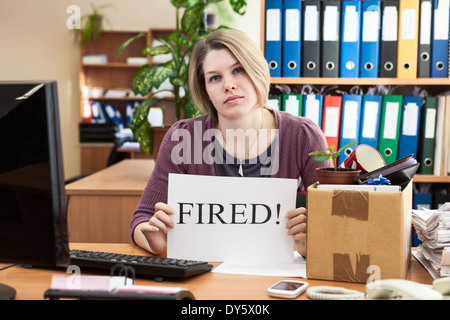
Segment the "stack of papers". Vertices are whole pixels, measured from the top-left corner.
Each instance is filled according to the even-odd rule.
[[[214,268],[212,272],[217,273],[237,274],[270,276],[291,277],[307,278],[306,269],[306,259],[300,255],[297,251],[294,251],[294,262],[278,263],[253,263],[249,262],[245,263],[231,262],[225,262]]]
[[[105,97],[112,98],[122,98],[127,96],[131,90],[127,89],[110,89],[105,93]]]
[[[420,261],[433,277],[434,279],[442,277],[450,276],[450,202],[447,202],[438,209],[436,210],[431,210],[424,208],[421,210],[412,210],[412,222],[419,238],[422,242],[415,254],[416,258]]]
[[[148,61],[146,57],[128,57],[126,61],[127,61],[128,64],[139,65],[143,65],[148,63]]]
[[[93,54],[91,55],[84,55],[82,58],[82,63],[87,64],[104,64],[108,62],[108,58],[106,54]]]

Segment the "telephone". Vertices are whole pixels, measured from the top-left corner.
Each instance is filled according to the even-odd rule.
[[[354,290],[350,290],[343,288],[322,286],[312,287],[307,290],[308,297],[314,300],[326,300],[349,299],[395,299],[418,300],[435,300],[450,299],[450,277],[435,279],[432,286],[418,283],[410,280],[394,279],[387,279],[375,281],[366,285],[366,294]]]
[[[366,285],[366,299],[392,299],[396,298],[414,300],[435,300],[450,299],[450,277],[435,280],[432,286],[417,283],[412,281],[399,279],[386,279],[373,282]]]

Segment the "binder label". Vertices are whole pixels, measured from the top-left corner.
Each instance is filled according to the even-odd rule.
[[[366,103],[364,120],[363,121],[363,127],[362,136],[368,138],[372,138],[370,139],[376,138],[377,122],[373,120],[376,119],[378,115],[379,111],[379,103],[374,101],[367,101]]]
[[[307,6],[305,7],[304,24],[304,40],[307,41],[318,41],[319,39],[319,13],[316,6]]]
[[[314,95],[307,95],[306,99],[305,108],[305,117],[312,120],[312,121],[318,125],[319,125],[319,115],[320,101],[316,99]]]
[[[343,41],[346,42],[357,42],[359,37],[359,24],[358,13],[356,10],[356,6],[347,6],[345,12],[345,19],[344,26]]]
[[[386,102],[385,124],[385,125],[383,133],[383,138],[388,139],[394,139],[394,141],[397,137],[397,127],[398,123],[397,122],[399,111],[399,103],[395,102]]]
[[[298,27],[300,24],[300,11],[297,9],[289,9],[287,10],[286,11],[286,27],[285,40],[288,41],[300,41],[300,28]]]
[[[384,8],[383,19],[382,26],[383,24],[382,33],[382,40],[385,41],[397,41],[398,25],[398,17],[397,8],[392,6],[388,6]]]
[[[337,107],[328,107],[326,112],[325,127],[324,132],[325,136],[330,137],[337,137],[338,135],[339,123],[339,113],[340,109]]]
[[[298,115],[299,111],[299,103],[300,103],[296,96],[292,95],[290,95],[286,101],[285,104],[285,112],[295,115]]]
[[[366,42],[377,42],[378,40],[380,26],[379,23],[379,11],[366,11],[364,12],[363,25],[363,41]]]
[[[408,136],[415,136],[417,135],[417,131],[419,112],[419,108],[417,104],[415,103],[410,102],[405,105],[405,108],[403,116],[402,134]]]
[[[356,101],[347,101],[345,105],[344,121],[345,125],[343,128],[342,137],[346,139],[356,139],[357,137],[357,120],[358,102]]]
[[[281,102],[277,99],[271,99],[269,98],[267,102],[267,106],[272,109],[277,110],[281,110],[280,103]]]
[[[427,45],[431,44],[431,27],[432,7],[431,2],[422,2],[421,6],[420,29],[420,44]]]
[[[436,109],[427,109],[426,116],[425,134],[425,138],[428,139],[434,139],[435,137],[435,129]]]
[[[267,24],[266,31],[266,37],[267,41],[281,41],[281,30],[280,26],[281,22],[281,11],[278,9],[269,9],[268,11],[267,9],[266,26]]]
[[[323,38],[324,41],[338,41],[339,39],[338,31],[339,29],[339,13],[337,9],[337,6],[329,6],[325,7],[324,17]]]
[[[401,20],[402,24],[401,29],[401,39],[408,40],[414,40],[415,38],[416,26],[416,10],[414,9],[405,9],[403,10],[402,11],[402,16]]]
[[[449,17],[449,11],[450,1],[448,0],[440,0],[438,6],[439,7],[435,9],[434,30],[434,36],[435,40],[448,40],[448,28],[441,28],[438,26],[448,25]]]

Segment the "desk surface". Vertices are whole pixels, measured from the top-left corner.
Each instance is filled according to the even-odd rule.
[[[91,195],[136,195],[140,196],[146,185],[155,165],[155,160],[140,160],[134,159],[132,160],[124,160],[107,168],[86,177],[82,179],[69,184],[65,187],[67,195],[82,195],[86,194]]]
[[[188,288],[194,295],[197,300],[262,300],[271,299],[267,293],[267,287],[286,277],[235,275],[210,272],[179,281],[171,281],[157,282],[143,278],[136,278],[136,285],[179,286]],[[50,287],[52,275],[57,274],[68,274],[62,269],[27,269],[19,265],[0,271],[0,283],[13,287],[17,291],[16,300],[32,300],[43,299],[44,292]],[[72,243],[70,249],[78,249],[142,255],[148,254],[138,247],[130,244],[102,244]],[[433,280],[427,271],[413,257],[412,259],[407,279],[426,284],[431,284]],[[363,284],[337,282],[307,279],[310,287],[317,286],[336,286],[365,292],[365,285]],[[307,299],[306,293],[302,293],[297,299]],[[6,265],[0,263],[0,268]]]

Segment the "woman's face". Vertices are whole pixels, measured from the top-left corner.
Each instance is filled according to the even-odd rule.
[[[206,56],[203,63],[206,89],[212,103],[217,111],[219,116],[225,117],[229,119],[241,119],[250,113],[257,105],[257,94],[254,86],[250,78],[239,62],[228,49],[211,50]]]

